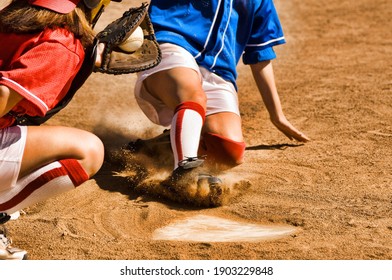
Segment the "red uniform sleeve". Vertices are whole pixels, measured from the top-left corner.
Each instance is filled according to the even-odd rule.
[[[4,71],[0,71],[0,84],[6,85],[14,90],[25,98],[12,110],[20,114],[27,114],[33,116],[43,116],[47,111],[51,109],[62,99],[69,89],[73,79],[80,68],[84,58],[84,51],[79,41],[74,39],[73,35],[60,30],[56,31],[50,31],[50,34],[43,34],[32,47],[16,58],[13,59],[8,67]]]

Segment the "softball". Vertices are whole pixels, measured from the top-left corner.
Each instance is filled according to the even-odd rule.
[[[140,48],[143,45],[144,37],[143,31],[141,27],[139,25],[132,34],[122,43],[119,46],[120,49],[126,52],[133,52]]]

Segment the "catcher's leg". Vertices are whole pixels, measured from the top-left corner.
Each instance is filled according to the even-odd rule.
[[[29,126],[27,135],[26,144],[23,156],[19,178],[31,173],[38,168],[55,161],[62,159],[73,159],[77,160],[89,176],[94,175],[100,168],[103,162],[104,152],[104,148],[103,144],[99,138],[93,134],[89,132],[75,128],[58,126]]]
[[[104,155],[102,142],[94,134],[74,128],[64,127],[38,126],[36,127],[27,127],[27,135],[18,179],[14,185],[0,192],[0,212],[11,214],[23,208],[44,200],[66,191],[71,190],[89,179],[94,174],[98,171],[102,164]],[[80,141],[73,141],[77,139]]]
[[[35,204],[62,193],[73,189],[89,179],[88,175],[84,169],[76,159],[67,159],[53,162],[41,168],[22,178],[10,189],[1,192],[0,201],[0,212],[11,214],[24,208]]]

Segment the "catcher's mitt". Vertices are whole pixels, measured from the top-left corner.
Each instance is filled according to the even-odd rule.
[[[112,22],[96,35],[96,39],[97,43],[105,43],[105,48],[102,55],[102,62],[100,66],[94,68],[94,72],[100,72],[114,75],[133,73],[149,69],[157,65],[161,60],[161,54],[159,46],[156,40],[152,24],[148,12],[148,3],[144,3],[139,7],[135,8],[131,8],[127,11],[118,19]],[[119,45],[125,41],[139,25],[142,29],[144,34],[144,40],[142,46],[134,52],[128,53],[120,49]]]

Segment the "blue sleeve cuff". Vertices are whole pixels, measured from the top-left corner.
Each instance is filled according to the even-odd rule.
[[[272,47],[262,49],[249,51],[245,51],[242,57],[244,65],[245,64],[255,64],[262,61],[271,60],[276,58],[276,55]]]

